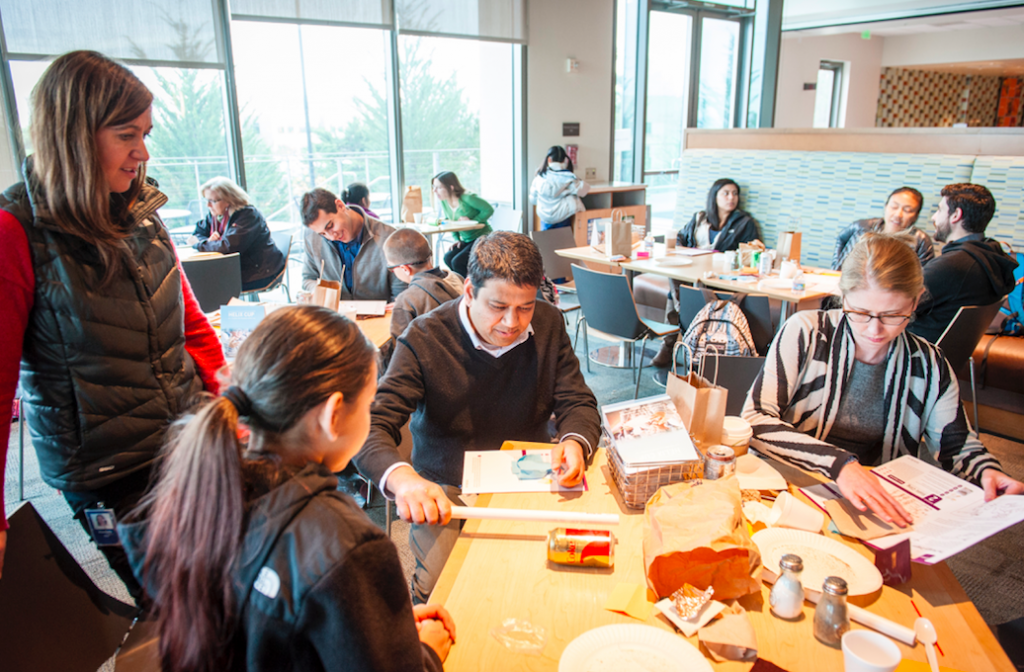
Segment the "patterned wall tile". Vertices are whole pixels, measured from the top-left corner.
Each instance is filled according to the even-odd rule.
[[[984,185],[992,192],[996,202],[995,214],[986,231],[988,236],[1010,243],[1016,251],[1024,252],[1024,156],[1000,157],[984,156],[976,159],[971,182]]]
[[[688,222],[693,213],[704,208],[708,189],[717,178],[730,177],[740,184],[742,206],[759,222],[764,242],[771,247],[775,245],[780,231],[796,228],[803,234],[802,261],[815,266],[830,266],[838,230],[855,220],[881,216],[886,198],[893,189],[905,185],[915,187],[923,193],[925,202],[918,221],[922,229],[931,232],[930,216],[936,210],[942,186],[950,183],[970,181],[974,156],[827,152],[728,150],[686,150],[682,154],[673,229],[678,230]],[[1024,180],[1024,158],[1015,160],[1019,166]],[[1017,228],[1024,236],[1024,223]]]
[[[996,117],[999,100],[1001,77],[973,75],[969,79],[969,96],[967,114],[967,122],[969,126],[978,126],[987,127],[996,125]]]

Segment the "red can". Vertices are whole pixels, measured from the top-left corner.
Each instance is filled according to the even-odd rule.
[[[547,557],[552,562],[559,564],[609,568],[613,566],[615,538],[609,530],[591,530],[564,528],[557,528],[549,531]]]

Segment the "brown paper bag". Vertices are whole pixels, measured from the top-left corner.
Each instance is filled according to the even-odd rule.
[[[801,255],[801,232],[786,231],[779,233],[778,246],[778,254],[779,264],[785,260],[791,260],[799,263]]]
[[[414,214],[422,212],[422,192],[420,186],[407,186],[404,194],[401,213],[403,222],[410,223],[415,222]]]
[[[632,218],[625,220],[621,210],[612,210],[612,217],[593,220],[593,227],[591,231],[591,246],[598,251],[610,256],[619,256],[630,257],[632,253],[633,236],[632,227]]]
[[[714,598],[718,600],[737,598],[760,590],[761,561],[759,552],[747,533],[741,506],[741,495],[737,479],[732,476],[713,481],[679,483],[661,487],[646,505],[643,550],[648,585],[660,597],[667,597],[686,582],[702,590],[714,586]]]
[[[342,291],[340,282],[325,280],[319,280],[314,290],[311,304],[324,307],[334,310],[338,310],[340,300]]]
[[[666,392],[673,401],[684,423],[694,440],[705,446],[720,444],[724,421],[728,391],[703,377],[703,367],[706,357],[702,358],[699,371],[695,374],[692,369],[693,356],[688,345],[678,340],[673,351],[673,367],[667,379]],[[688,373],[680,376],[676,369],[676,351],[682,346],[690,353],[687,362]]]

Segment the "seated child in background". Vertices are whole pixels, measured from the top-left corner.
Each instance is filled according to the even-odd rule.
[[[164,672],[207,670],[440,670],[454,639],[454,624],[443,606],[412,607],[396,547],[348,496],[338,491],[336,476],[362,447],[370,428],[370,407],[376,391],[376,352],[355,324],[336,312],[315,306],[282,307],[266,318],[241,346],[231,374],[231,386],[219,397],[208,398],[172,430],[159,465],[159,478],[130,519],[118,529],[133,569],[151,599],[159,630],[161,667]],[[251,431],[246,449],[236,439],[242,418]]]
[[[434,267],[431,249],[427,240],[421,233],[411,228],[403,228],[395,231],[384,244],[383,251],[389,268],[398,279],[410,285],[397,296],[392,314],[391,333],[394,338],[400,336],[413,319],[452,299],[462,297],[464,280],[458,273]]]

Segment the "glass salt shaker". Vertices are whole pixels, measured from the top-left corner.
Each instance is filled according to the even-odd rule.
[[[801,616],[804,598],[804,594],[800,578],[803,568],[802,558],[794,554],[784,554],[780,560],[780,567],[781,573],[772,588],[769,597],[770,610],[777,616],[784,619],[794,619]]]
[[[828,645],[836,647],[840,646],[842,637],[850,628],[850,623],[847,606],[848,587],[846,581],[838,577],[830,576],[825,579],[822,590],[822,594],[816,607],[814,618],[814,635],[820,641]]]

